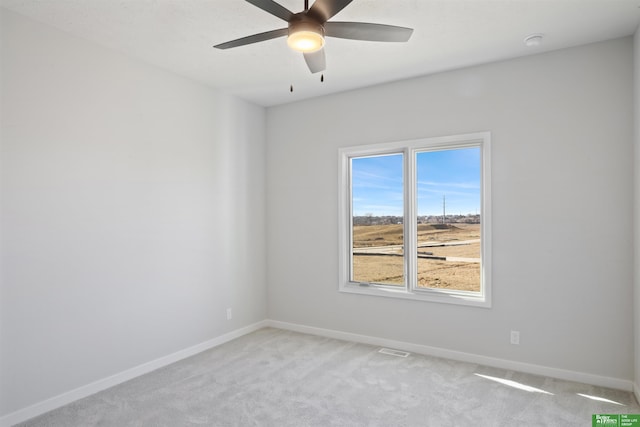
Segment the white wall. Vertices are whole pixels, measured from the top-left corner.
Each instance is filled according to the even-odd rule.
[[[633,261],[632,213],[633,201],[633,150],[632,39],[628,38],[413,79],[268,109],[267,118],[267,223],[269,319],[395,340],[630,381],[633,376],[632,301]],[[493,308],[487,309],[338,293],[337,222],[338,147],[487,130],[492,132],[493,286]],[[509,330],[521,331],[521,346],[509,345]]]
[[[635,182],[635,205],[634,216],[635,242],[634,263],[635,267],[634,284],[634,324],[635,346],[635,390],[637,399],[640,401],[640,26],[635,34],[634,41],[634,94],[635,106],[634,110],[635,138],[635,153],[634,160]]]
[[[265,150],[265,110],[121,55],[3,10],[1,28],[2,188],[2,243],[0,416],[67,391],[264,319],[266,315],[265,202],[264,198]],[[227,322],[225,308],[234,307],[234,319]]]

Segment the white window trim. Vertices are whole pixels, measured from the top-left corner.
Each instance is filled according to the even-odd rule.
[[[339,225],[339,292],[351,293],[471,306],[491,308],[491,171],[490,167],[491,155],[491,132],[479,132],[468,134],[403,141],[351,147],[339,149],[339,169],[340,173],[338,195]],[[416,192],[415,179],[409,179],[415,176],[415,152],[460,148],[480,145],[481,154],[481,292],[472,292],[417,288],[414,283],[417,269],[417,256],[408,256],[405,264],[407,283],[406,287],[376,285],[350,281],[351,274],[352,222],[352,206],[350,168],[350,158],[357,157],[400,153],[404,153],[404,237],[406,253],[416,253],[417,240],[415,198]]]

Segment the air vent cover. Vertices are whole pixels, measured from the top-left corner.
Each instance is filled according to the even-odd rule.
[[[381,348],[378,353],[380,353],[393,356],[406,358],[411,354],[408,352],[392,349],[385,348]]]

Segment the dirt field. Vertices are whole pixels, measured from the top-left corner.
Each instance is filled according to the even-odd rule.
[[[418,224],[418,285],[421,287],[473,291],[480,291],[480,224],[455,224],[451,225],[429,224]],[[354,226],[353,280],[398,285],[403,284],[404,267],[402,255],[403,225],[386,225]],[[466,259],[457,261],[427,258],[426,257],[458,257]],[[385,251],[386,255],[361,254],[357,253],[364,250],[380,253]],[[460,242],[464,244],[452,246],[436,246],[443,244]]]

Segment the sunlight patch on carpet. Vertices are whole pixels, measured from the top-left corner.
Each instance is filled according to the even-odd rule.
[[[577,395],[585,398],[597,401],[614,404],[616,405],[625,406],[624,404],[608,399],[596,396],[579,393],[577,393]]]
[[[547,391],[530,386],[511,380],[496,377],[475,373],[476,376],[484,378],[493,381],[518,389],[529,392],[534,392],[552,395],[554,394]]]

